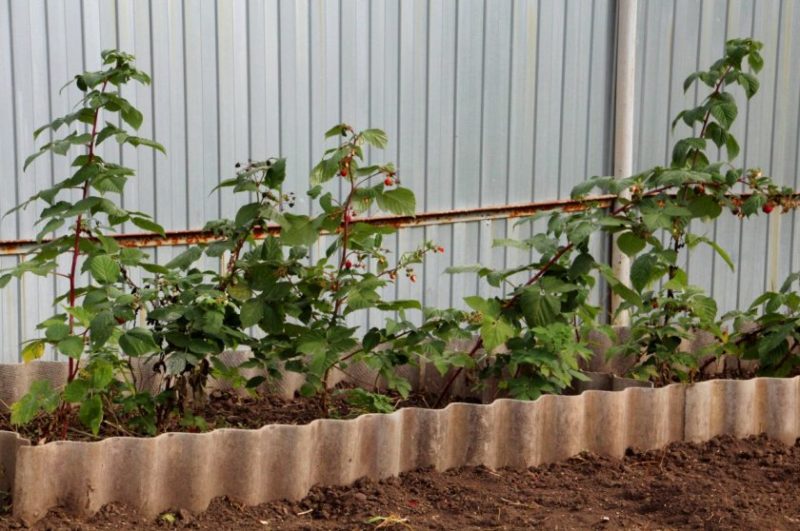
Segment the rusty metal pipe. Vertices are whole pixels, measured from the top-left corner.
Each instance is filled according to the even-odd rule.
[[[614,195],[602,195],[589,197],[582,200],[566,199],[506,205],[478,207],[419,213],[413,216],[381,215],[361,219],[357,221],[377,225],[388,225],[398,228],[451,224],[496,219],[510,219],[528,216],[543,210],[560,209],[567,212],[581,210],[588,204],[598,204],[603,207],[611,206]],[[132,233],[113,235],[114,240],[127,247],[155,247],[189,245],[218,241],[224,238],[200,229],[166,231],[166,237],[150,233]],[[0,256],[25,255],[38,243],[32,239],[18,239],[16,240],[0,240]],[[279,225],[271,225],[262,229],[256,230],[254,235],[258,240],[269,234],[277,234],[281,231]]]

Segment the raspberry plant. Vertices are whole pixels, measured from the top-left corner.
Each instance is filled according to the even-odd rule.
[[[321,393],[323,410],[327,410],[329,372],[335,368],[345,369],[348,362],[368,360],[392,387],[407,393],[408,383],[394,375],[393,368],[414,354],[373,353],[374,341],[360,341],[357,328],[346,325],[345,316],[369,308],[401,312],[421,306],[415,301],[383,301],[378,290],[402,274],[415,281],[414,266],[428,253],[442,250],[429,242],[402,256],[390,268],[382,238],[395,230],[362,222],[357,217],[372,206],[395,214],[414,215],[416,199],[410,190],[402,187],[393,165],[363,166],[363,145],[384,148],[387,135],[375,128],[356,133],[349,125],[338,125],[326,135],[343,139],[313,171],[310,197],[318,199],[323,214],[312,216],[291,213],[295,195],[284,193],[285,159],[275,159],[239,166],[236,176],[218,185],[251,198],[231,219],[211,221],[204,228],[217,238],[213,243],[192,246],[165,265],[152,264],[140,249],[121,247],[110,234],[126,221],[163,235],[165,231],[146,214],[123,209],[107,196],[121,193],[134,171],[101,158],[96,148],[111,137],[119,143],[165,150],[157,142],[136,136],[109,120],[101,127],[102,115],[119,114],[123,123],[135,129],[142,124],[142,114],[120,95],[119,88],[131,80],[147,84],[151,79],[133,66],[134,57],[118,51],[102,52],[103,70],[77,75],[73,81],[84,94],[80,109],[37,130],[36,134],[84,123],[90,132],[74,131],[41,147],[25,164],[48,152],[64,155],[75,145],[87,150],[74,158],[75,173],[16,208],[44,200],[38,244],[19,266],[0,275],[0,287],[26,273],[67,277],[70,289],[55,300],[65,309],[39,325],[45,336],[27,342],[21,352],[25,363],[40,358],[49,344],[70,359],[66,387],[53,390],[47,382],[35,382],[28,394],[12,406],[12,423],[26,424],[42,413],[50,415],[48,437],[65,436],[77,404],[77,418],[96,435],[104,423],[112,432],[157,434],[176,421],[203,429],[202,413],[210,376],[253,390],[266,380],[265,375],[245,379],[237,367],[228,367],[219,357],[226,350],[249,347],[252,355],[243,367],[259,367],[276,377],[283,368],[306,374],[305,394]],[[322,191],[323,183],[338,175],[350,190],[341,203]],[[228,258],[226,267],[217,272],[195,266],[202,256]],[[310,262],[309,248],[326,234],[334,240],[323,256]],[[60,271],[57,260],[66,254],[69,270]],[[266,334],[257,339],[248,330],[255,325]],[[139,380],[148,370],[156,374],[153,382]],[[80,286],[79,275],[87,272],[91,283]],[[386,403],[377,396],[371,401],[385,409]],[[69,200],[76,189],[81,199]]]
[[[410,362],[413,354],[374,349],[378,345],[370,335],[362,341],[357,328],[347,324],[345,317],[370,308],[395,312],[422,308],[416,300],[384,301],[379,290],[403,274],[413,282],[416,278],[413,268],[428,253],[444,250],[427,241],[417,249],[401,256],[391,266],[382,239],[396,229],[360,221],[360,216],[372,207],[397,215],[414,215],[416,200],[412,191],[401,186],[393,164],[364,165],[364,145],[379,149],[385,147],[387,139],[383,131],[371,128],[357,133],[350,125],[340,124],[328,131],[326,137],[341,138],[340,146],[327,150],[324,159],[312,170],[309,196],[318,201],[322,213],[312,216],[266,208],[262,202],[279,194],[281,184],[283,161],[250,164],[234,178],[221,184],[238,192],[252,192],[263,200],[242,207],[236,217],[263,228],[270,221],[281,225],[280,235],[270,235],[241,254],[241,244],[228,245],[232,255],[224,281],[230,295],[241,302],[241,323],[243,327],[258,326],[265,336],[248,341],[254,357],[246,366],[258,366],[277,376],[281,367],[303,373],[307,379],[301,390],[306,397],[320,393],[322,410],[327,413],[329,374],[335,368],[346,370],[348,364],[361,361],[374,368],[389,386],[405,394],[411,387],[395,375],[395,367]],[[336,200],[331,192],[323,192],[323,184],[337,177],[345,185],[344,199]],[[322,256],[313,259],[309,257],[309,248],[327,235],[332,239]]]
[[[631,313],[630,335],[612,354],[634,356],[637,362],[632,375],[662,383],[691,380],[696,377],[698,353],[686,354],[680,351],[681,342],[697,330],[705,330],[722,340],[722,331],[717,322],[717,303],[699,288],[690,284],[686,271],[679,266],[681,253],[708,244],[733,270],[733,264],[725,250],[704,235],[691,232],[692,228],[715,219],[727,210],[739,218],[770,212],[779,204],[784,213],[797,207],[793,190],[778,185],[756,168],[737,168],[731,162],[739,154],[739,146],[730,129],[738,114],[736,100],[729,89],[737,84],[749,100],[758,92],[759,83],[755,75],[762,67],[761,43],[750,39],[736,39],[726,42],[724,55],[707,70],[691,74],[683,84],[686,91],[697,81],[710,88],[710,93],[698,106],[680,112],[673,123],[674,128],[681,120],[696,133],[676,141],[670,167],[656,167],[626,179],[596,178],[576,188],[572,194],[578,198],[595,187],[606,193],[628,192],[617,197],[620,206],[602,221],[602,230],[616,235],[618,248],[633,259],[630,274],[630,289],[613,277],[608,267],[600,267],[611,288],[624,299],[620,309]],[[710,162],[709,147],[725,149],[727,160]],[[707,353],[720,354],[720,345],[716,342]],[[752,72],[745,72],[745,61]]]
[[[800,364],[800,354],[797,347],[800,340],[800,295],[796,286],[800,281],[800,273],[793,273],[788,276],[778,291],[768,291],[755,299],[747,310],[729,312],[721,318],[723,323],[731,322],[733,330],[729,335],[723,328],[723,352],[748,360],[758,360],[758,374],[765,376],[783,377],[792,375]]]
[[[137,337],[146,333],[138,328],[125,329],[125,325],[132,324],[143,303],[139,289],[130,273],[130,267],[148,267],[137,250],[121,248],[108,234],[124,223],[130,222],[146,230],[163,233],[163,229],[146,214],[121,208],[108,197],[121,194],[133,170],[103,159],[97,152],[98,146],[110,138],[121,144],[150,147],[163,152],[164,148],[154,141],[131,134],[124,126],[138,130],[143,120],[142,114],[120,94],[120,87],[131,81],[149,85],[150,77],[134,67],[132,55],[113,50],[102,52],[102,70],[77,75],[72,81],[83,94],[78,110],[35,130],[35,139],[48,130],[56,133],[63,127],[79,126],[89,131],[74,130],[68,134],[45,144],[25,161],[25,169],[38,157],[46,153],[66,156],[75,146],[86,149],[72,161],[73,174],[59,181],[51,188],[39,192],[17,208],[23,208],[37,201],[46,203],[39,220],[38,244],[19,266],[0,275],[0,287],[22,274],[55,275],[67,279],[69,289],[55,300],[64,310],[38,325],[45,337],[27,342],[22,351],[23,360],[27,362],[42,357],[48,344],[68,358],[68,384],[63,400],[80,402],[79,418],[96,433],[103,418],[103,393],[112,383],[114,372],[120,362],[115,353],[117,348],[137,343]],[[12,407],[12,422],[27,423],[42,409],[52,413],[58,408],[57,415],[66,430],[67,409],[48,385],[39,382],[25,398]],[[101,116],[114,114],[121,118],[120,126],[108,121],[102,126]],[[87,272],[93,282],[88,286],[79,286],[79,276]],[[67,256],[68,268],[64,271],[57,260],[61,256]]]
[[[547,216],[547,230],[523,241],[499,240],[494,244],[537,250],[538,261],[503,272],[479,266],[452,268],[451,272],[474,271],[496,289],[504,284],[510,295],[485,298],[470,296],[464,300],[475,311],[465,319],[465,329],[480,334],[463,365],[478,369],[478,375],[500,377],[500,386],[516,397],[533,398],[544,392],[560,392],[581,376],[577,363],[590,355],[582,332],[587,328],[600,329],[613,336],[613,329],[599,324],[600,311],[588,303],[588,292],[600,276],[623,301],[619,309],[631,314],[630,335],[609,354],[631,356],[637,361],[631,375],[662,383],[696,378],[698,355],[680,352],[681,343],[697,330],[707,330],[719,339],[708,352],[720,355],[725,336],[717,320],[717,302],[690,283],[685,270],[680,267],[680,253],[708,244],[733,269],[733,263],[724,249],[705,236],[690,231],[692,221],[710,222],[727,210],[741,218],[781,208],[784,213],[798,206],[793,190],[778,186],[758,169],[737,168],[730,163],[738,154],[740,146],[730,130],[739,110],[729,88],[738,84],[748,99],[755,95],[760,85],[754,74],[762,68],[761,43],[750,39],[735,39],[726,43],[724,56],[708,69],[690,75],[683,86],[686,91],[697,81],[709,87],[711,92],[698,106],[679,113],[672,127],[682,121],[696,133],[675,143],[671,166],[653,168],[628,178],[596,177],[576,186],[571,196],[584,200],[584,208],[574,213],[543,213],[527,221]],[[616,278],[608,265],[596,261],[589,253],[588,239],[599,232],[614,235],[619,249],[633,259],[629,280]],[[586,194],[595,189],[615,197],[616,206],[608,211]],[[726,151],[726,161],[710,163],[709,148],[713,145]],[[511,277],[527,271],[536,272],[523,284],[511,283]],[[793,304],[791,295],[773,295],[772,306],[779,300]],[[446,384],[442,397],[462,369],[458,368]],[[784,349],[793,331],[782,335]],[[783,326],[790,330],[791,312]],[[776,317],[767,315],[762,318],[771,323]],[[769,343],[758,348],[771,351]],[[753,73],[745,71],[745,61]]]
[[[635,357],[634,376],[662,383],[697,378],[697,354],[682,354],[680,344],[700,329],[717,337],[708,352],[759,360],[761,374],[786,375],[797,369],[800,301],[793,287],[799,275],[791,275],[779,291],[765,293],[745,312],[732,312],[718,319],[716,302],[691,283],[679,257],[700,245],[708,245],[732,268],[727,252],[695,229],[728,211],[740,218],[799,206],[794,191],[777,185],[758,169],[733,166],[740,147],[730,130],[739,110],[730,88],[739,85],[748,99],[757,94],[761,44],[749,38],[728,41],[723,57],[707,70],[690,75],[683,88],[703,83],[711,90],[698,106],[679,112],[672,128],[683,122],[693,133],[675,143],[670,167],[656,167],[627,178],[595,177],[572,190],[584,207],[576,212],[544,212],[521,223],[546,218],[547,230],[524,240],[498,240],[494,244],[536,251],[536,261],[504,271],[474,265],[450,268],[451,273],[473,272],[503,295],[465,297],[468,310],[422,308],[416,300],[383,300],[381,289],[402,277],[416,281],[414,265],[442,249],[429,241],[391,261],[382,239],[396,230],[362,218],[371,209],[412,216],[416,207],[413,191],[402,187],[394,165],[366,163],[364,147],[384,148],[388,137],[378,129],[358,131],[343,123],[325,133],[339,141],[312,170],[309,197],[320,206],[316,215],[293,213],[295,194],[285,192],[286,160],[277,158],[237,165],[236,175],[218,186],[249,197],[233,218],[211,221],[205,227],[215,241],[191,247],[165,265],[153,264],[142,250],[120,246],[111,234],[124,222],[163,235],[165,231],[146,214],[122,208],[109,198],[122,193],[134,171],[100,157],[96,149],[107,140],[165,151],[158,143],[132,134],[142,123],[142,114],[120,95],[120,86],[132,81],[149,84],[149,77],[134,67],[132,56],[118,51],[102,52],[103,70],[80,74],[72,81],[83,94],[78,110],[37,130],[34,137],[78,125],[77,129],[47,143],[25,161],[25,168],[43,153],[68,154],[73,147],[86,149],[72,160],[75,172],[16,208],[44,201],[36,247],[17,267],[0,273],[0,288],[25,273],[67,278],[68,289],[55,300],[64,309],[39,325],[44,336],[26,342],[21,354],[26,363],[42,357],[48,345],[68,357],[68,381],[62,390],[38,381],[12,409],[12,422],[22,425],[43,414],[48,422],[45,438],[64,437],[74,415],[96,435],[104,424],[114,433],[157,433],[179,422],[201,430],[207,383],[213,377],[253,391],[287,369],[305,375],[301,394],[319,397],[322,412],[329,413],[331,373],[361,362],[377,373],[372,390],[343,391],[353,407],[365,410],[390,411],[393,403],[379,392],[378,381],[405,396],[411,387],[396,369],[423,360],[450,374],[436,404],[442,401],[456,378],[466,370],[480,383],[493,378],[500,391],[525,400],[563,391],[582,376],[579,363],[591,354],[585,339],[588,329],[614,330],[601,324],[604,312],[590,303],[590,293],[600,278],[624,301],[619,310],[631,313],[630,334],[610,354]],[[619,250],[633,258],[630,279],[619,279],[590,253],[590,239],[598,234],[613,235]],[[362,332],[347,319],[371,308],[394,313],[381,324]],[[221,361],[222,352],[246,346],[249,358],[234,368]],[[586,194],[596,189],[617,199],[610,210]],[[221,271],[198,267],[202,257],[227,260]],[[723,149],[728,159],[711,163],[711,147]],[[422,309],[423,323],[415,324],[405,313]],[[154,383],[140,381],[143,367],[155,375]],[[455,349],[456,340],[472,339],[471,348]],[[336,179],[344,193],[338,199],[330,190]],[[260,369],[259,375],[247,379],[240,369]],[[120,117],[101,126],[103,114]],[[321,241],[329,243],[322,253],[313,252]],[[83,273],[91,280],[87,286],[78,281]]]

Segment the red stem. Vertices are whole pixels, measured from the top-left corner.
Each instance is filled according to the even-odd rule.
[[[719,94],[723,83],[725,78],[730,71],[732,67],[728,66],[716,84],[712,93],[709,98]],[[703,124],[700,133],[700,138],[704,138],[710,119],[711,115],[710,108],[705,114]],[[700,152],[700,150],[696,148],[692,161],[692,167],[694,167]]]
[[[75,309],[76,295],[76,283],[78,259],[80,252],[79,246],[82,227],[83,215],[82,213],[77,216],[74,232],[75,233],[70,272],[68,276],[69,282],[69,304],[71,309]],[[91,164],[95,157],[95,141],[97,134],[97,126],[100,109],[99,105],[94,112],[90,141],[87,146],[88,154],[86,165]],[[68,364],[68,381],[71,382],[77,374],[80,360],[76,360],[70,357]],[[90,180],[88,179],[83,183],[82,194],[82,200],[88,196],[90,184]],[[74,315],[70,312],[69,319],[69,332],[72,336],[74,332]],[[101,94],[106,90],[107,81],[104,81],[101,88]]]

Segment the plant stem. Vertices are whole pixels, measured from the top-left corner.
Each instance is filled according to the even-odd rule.
[[[68,299],[70,308],[74,310],[76,299],[76,283],[78,259],[80,252],[80,235],[82,230],[83,212],[77,216],[74,228],[74,240],[70,270],[68,277],[69,281],[69,292]],[[93,120],[90,138],[89,142],[87,146],[88,154],[86,165],[92,164],[95,157],[95,142],[97,134],[97,127],[98,119],[101,107],[99,105],[94,112]],[[70,356],[68,364],[68,382],[73,381],[78,371],[80,359],[76,360]],[[83,183],[82,192],[82,200],[88,196],[91,181],[88,179]],[[69,319],[69,332],[72,336],[74,332],[74,315],[70,312]],[[101,94],[105,91],[108,82],[107,80],[102,83]]]
[[[341,256],[339,262],[336,278],[336,286],[337,296],[334,305],[333,313],[331,317],[331,326],[335,325],[340,313],[344,298],[339,296],[338,292],[341,287],[341,277],[347,261],[350,226],[350,211],[353,199],[357,188],[357,184],[354,175],[349,174],[348,180],[350,183],[350,191],[343,206],[343,226]],[[338,358],[335,363],[328,366],[323,373],[322,382],[321,408],[324,415],[328,416],[328,379],[331,369],[339,362]]]
[[[438,408],[449,391],[454,382],[463,371],[463,367],[459,367],[450,377],[441,391],[432,409]],[[483,347],[483,339],[479,338],[471,350],[468,354],[470,358],[474,357],[478,350]]]
[[[709,98],[710,99],[717,95],[719,95],[726,76],[730,71],[732,67],[728,66],[718,80]],[[711,112],[710,108],[706,112],[704,118],[699,137],[704,139],[706,133],[709,122],[710,122]],[[695,149],[692,161],[692,168],[694,168],[698,157],[701,151],[699,149]]]

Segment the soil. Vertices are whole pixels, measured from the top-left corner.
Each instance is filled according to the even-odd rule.
[[[321,418],[326,418],[322,411],[319,398],[298,398],[289,400],[270,394],[242,395],[229,391],[216,390],[211,392],[202,412],[195,412],[203,417],[209,430],[219,428],[237,428],[256,429],[269,424],[306,424]],[[102,424],[98,436],[93,435],[79,422],[76,406],[67,412],[68,418],[66,433],[62,428],[62,422],[49,415],[39,417],[29,424],[22,426],[11,425],[9,411],[0,411],[0,430],[14,431],[31,440],[33,444],[42,444],[54,438],[81,441],[90,441],[115,436],[140,436],[125,430],[122,426],[108,419]],[[352,399],[353,386],[341,386],[331,391],[328,418],[346,419],[373,412],[370,408]],[[437,397],[414,393],[404,398],[390,391],[387,396],[396,410],[405,407],[430,407]],[[181,424],[176,417],[173,422],[163,427],[163,432],[197,432],[201,430],[195,426]],[[120,413],[119,418],[124,418]]]
[[[378,482],[362,480],[349,487],[316,487],[305,499],[295,502],[282,501],[246,508],[226,499],[215,500],[206,512],[196,515],[177,509],[154,520],[143,520],[124,507],[112,504],[87,521],[76,520],[56,510],[35,526],[38,530],[207,529],[309,530],[324,529],[414,529],[419,530],[524,529],[800,529],[800,444],[790,447],[762,436],[739,440],[726,436],[700,444],[678,443],[661,450],[646,452],[631,451],[621,460],[583,453],[565,462],[523,470],[465,468],[439,473],[423,469]],[[11,529],[20,526],[7,516],[0,525]]]

